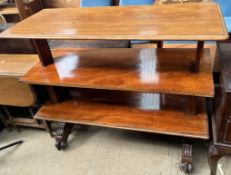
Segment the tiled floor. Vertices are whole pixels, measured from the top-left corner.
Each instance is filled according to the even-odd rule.
[[[25,140],[23,144],[0,152],[0,175],[179,175],[184,174],[179,171],[178,165],[181,155],[181,138],[176,138],[144,133],[94,127],[90,127],[84,130],[74,131],[69,140],[69,147],[64,151],[57,151],[54,146],[54,142],[45,131],[40,130],[23,128],[21,132],[17,133],[16,131],[12,132],[4,131],[0,133],[0,146],[13,142],[19,139]],[[206,156],[206,144],[201,141],[194,141],[194,168],[193,175],[209,175],[209,173]],[[231,175],[231,157],[224,157],[220,162],[225,175]],[[218,175],[224,175],[219,172]]]

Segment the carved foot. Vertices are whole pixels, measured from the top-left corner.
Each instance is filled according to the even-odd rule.
[[[217,166],[219,159],[225,155],[231,154],[231,148],[229,147],[221,146],[212,144],[209,146],[208,155],[208,161],[210,169],[210,175],[216,175],[217,167]]]
[[[73,127],[73,124],[67,123],[59,123],[59,125],[57,129],[56,137],[55,138],[56,142],[55,146],[58,150],[62,150],[66,148],[67,146],[67,142],[69,134],[70,134]]]
[[[192,143],[183,143],[182,148],[182,155],[181,162],[179,166],[180,166],[180,170],[184,172],[186,174],[188,174],[192,172]]]

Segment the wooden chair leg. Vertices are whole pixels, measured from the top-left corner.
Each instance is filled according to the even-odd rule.
[[[210,169],[210,175],[216,175],[218,161],[225,155],[231,154],[231,148],[229,147],[222,146],[213,144],[212,143],[209,147],[208,154],[208,161]]]
[[[192,164],[193,156],[192,152],[193,154],[192,149],[192,141],[190,140],[184,140],[182,146],[182,154],[180,166],[180,170],[187,174],[192,172]]]
[[[69,134],[70,134],[73,127],[73,124],[67,123],[59,123],[59,125],[57,129],[56,138],[55,136],[56,143],[55,145],[58,150],[65,149],[67,146],[67,142]]]
[[[3,106],[2,107],[2,108],[5,113],[7,117],[7,119],[12,127],[16,129],[18,132],[19,130],[16,124],[14,123],[13,118],[13,117],[10,113],[10,112],[7,107]]]
[[[5,128],[9,129],[9,127],[7,123],[3,113],[1,112],[1,108],[0,110],[0,120],[3,124]]]

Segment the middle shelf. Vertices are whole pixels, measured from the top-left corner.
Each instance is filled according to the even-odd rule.
[[[208,49],[204,49],[203,51],[199,73],[195,73],[190,70],[191,67],[196,55],[196,49],[177,49],[171,48],[165,49],[143,48],[122,48],[116,49],[58,49],[52,51],[55,63],[44,67],[39,63],[34,66],[22,79],[22,81],[32,84],[85,88],[114,90],[137,91],[159,93],[176,94],[197,96],[206,97],[213,97],[214,92],[210,54]]]

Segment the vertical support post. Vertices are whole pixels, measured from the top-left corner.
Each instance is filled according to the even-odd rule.
[[[40,61],[43,66],[46,66],[50,64],[54,63],[54,60],[48,44],[47,40],[43,39],[35,39],[37,40],[33,40],[33,43],[38,55],[39,55],[39,57]]]
[[[188,114],[192,115],[196,115],[198,111],[197,110],[197,98],[199,97],[192,96],[188,96],[184,98],[186,98],[186,103],[185,112]]]
[[[9,122],[12,127],[13,125],[13,128],[16,128],[18,132],[18,128],[13,119],[13,117],[10,112],[6,106],[2,106],[3,110],[7,116],[8,118],[8,122]],[[6,120],[6,122],[7,122],[7,121]]]
[[[163,41],[157,41],[157,48],[163,48]]]
[[[118,6],[119,4],[119,0],[113,0],[113,6]]]
[[[200,70],[200,62],[203,51],[204,45],[204,41],[198,41],[197,44],[196,59],[193,65],[194,65],[193,68],[194,73],[195,72],[199,72]]]
[[[69,97],[70,96],[68,88],[57,87],[51,86],[47,86],[47,88],[50,99],[53,103],[57,103]]]
[[[55,92],[55,87],[51,86],[47,86],[47,90],[51,101],[54,103],[58,103],[60,100],[58,97],[56,90]]]

